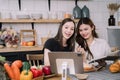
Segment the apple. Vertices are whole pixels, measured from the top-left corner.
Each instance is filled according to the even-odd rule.
[[[43,73],[46,75],[50,75],[51,73],[51,71],[50,66],[43,66]]]

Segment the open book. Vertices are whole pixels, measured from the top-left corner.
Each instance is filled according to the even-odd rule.
[[[120,52],[120,50],[115,50],[117,51],[112,52],[107,56],[105,56],[98,58],[90,60],[89,63],[98,62],[96,61],[107,59],[107,57],[111,56],[115,57],[113,56],[119,56]]]
[[[120,52],[120,50],[117,50],[112,52],[107,56],[119,56]]]
[[[107,58],[107,56],[104,56],[102,57],[90,60],[89,63],[91,63],[96,62],[100,60],[105,60],[103,59]]]

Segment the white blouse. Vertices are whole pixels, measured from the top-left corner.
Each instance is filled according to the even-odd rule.
[[[93,42],[91,43],[89,47],[91,52],[92,52],[92,53],[94,57],[94,59],[98,59],[109,55],[111,52],[111,50],[109,44],[108,45],[107,41],[103,40],[105,39],[94,38]]]
[[[111,49],[108,43],[107,43],[107,41],[103,39],[100,39],[100,38],[94,38],[93,42],[90,45],[89,47],[91,52],[91,51],[94,57],[93,59],[92,58],[91,56],[88,56],[88,52],[86,52],[86,54],[85,54],[85,58],[88,64],[90,61],[95,59],[96,60],[96,59],[100,59],[100,58],[106,57],[111,54]],[[77,46],[79,46],[77,43],[75,44],[75,52],[77,52],[76,48],[77,48]],[[89,57],[87,58],[87,56]],[[89,59],[88,59],[89,58]]]

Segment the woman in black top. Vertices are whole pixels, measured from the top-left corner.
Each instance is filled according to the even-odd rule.
[[[74,51],[75,43],[75,22],[71,19],[69,18],[67,18],[63,20],[60,25],[56,36],[53,38],[48,39],[45,44],[44,47],[44,65],[50,65],[49,61],[48,52],[53,51]]]

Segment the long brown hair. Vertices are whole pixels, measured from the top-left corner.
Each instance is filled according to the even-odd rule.
[[[89,53],[92,57],[93,59],[94,57],[88,46],[87,41],[80,35],[79,31],[79,27],[83,24],[90,25],[90,27],[94,27],[94,29],[92,31],[92,36],[96,38],[98,38],[98,36],[95,30],[95,26],[91,19],[89,18],[81,18],[78,23],[77,25],[76,32],[77,32],[76,37],[76,41],[80,46],[81,44],[81,48],[82,47],[86,50],[84,51],[88,51],[88,55]]]
[[[71,46],[69,48],[72,50],[74,50],[75,44],[75,22],[70,18],[66,18],[60,23],[59,28],[57,34],[55,37],[55,39],[59,42],[62,47],[64,46],[62,46],[63,42],[63,39],[62,28],[65,23],[69,22],[73,22],[74,24],[74,32],[72,36],[67,40],[67,45]]]

